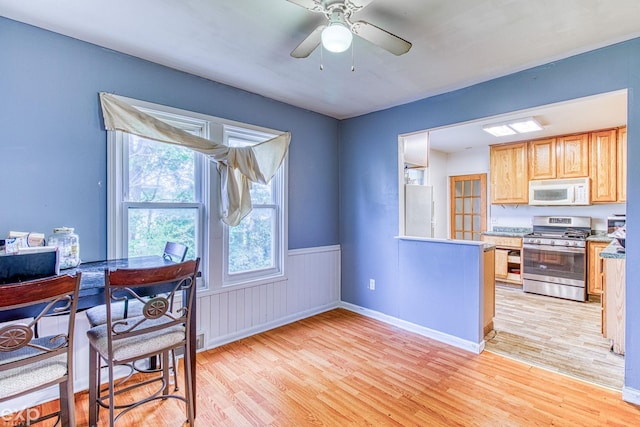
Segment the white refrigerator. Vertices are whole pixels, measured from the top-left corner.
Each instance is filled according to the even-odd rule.
[[[405,235],[407,236],[432,238],[434,233],[433,226],[433,187],[423,185],[405,184]]]

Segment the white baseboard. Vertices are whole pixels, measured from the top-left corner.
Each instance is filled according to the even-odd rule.
[[[622,390],[622,399],[627,402],[638,405],[640,405],[640,390],[625,386],[624,386]]]
[[[476,343],[447,334],[422,326],[400,319],[372,310],[368,309],[349,303],[341,302],[340,307],[363,315],[398,327],[438,341],[479,355],[484,350],[484,340],[479,343]]]

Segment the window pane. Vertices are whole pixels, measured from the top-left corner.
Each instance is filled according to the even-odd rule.
[[[187,245],[189,249],[186,258],[191,259],[195,258],[197,225],[199,216],[197,208],[162,209],[128,208],[128,256],[162,255],[166,241],[174,241]]]
[[[228,270],[229,274],[239,273],[275,267],[274,250],[275,228],[275,210],[271,208],[254,208],[250,214],[242,220],[238,226],[229,228],[229,255]]]
[[[462,182],[460,181],[456,181],[455,184],[455,196],[460,197],[458,196],[462,196]]]
[[[272,183],[267,185],[255,183],[251,183],[251,187],[250,192],[251,196],[252,204],[273,204],[274,202],[273,198]]]
[[[129,140],[129,167],[128,174],[129,186],[128,201],[137,202],[196,202],[195,191],[195,157],[196,153],[192,150],[168,144],[148,140],[132,136]]]
[[[477,180],[473,180],[473,195],[477,197],[480,196],[481,193],[480,188],[480,181],[479,179]]]
[[[471,185],[471,181],[464,181],[464,196],[471,196],[472,189]]]

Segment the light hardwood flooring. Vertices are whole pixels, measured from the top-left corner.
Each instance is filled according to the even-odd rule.
[[[600,302],[588,302],[584,303],[527,293],[518,288],[496,284],[496,314],[494,320],[494,332],[485,337],[486,343],[485,350],[518,359],[528,363],[618,390],[622,390],[624,371],[624,357],[610,351],[610,342],[601,335],[600,328]]]
[[[566,426],[639,425],[640,408],[622,401],[619,392],[599,387],[488,352],[477,355],[342,309],[337,309],[197,354],[197,425],[202,426],[541,426]],[[174,401],[165,401],[138,408],[116,425],[173,426],[182,425],[184,406]],[[76,395],[77,421],[78,426],[87,426],[87,393]]]

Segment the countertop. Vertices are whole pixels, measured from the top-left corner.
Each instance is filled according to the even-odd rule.
[[[532,232],[532,228],[520,227],[493,227],[492,231],[488,231],[481,233],[484,235],[494,236],[515,237],[522,237]]]
[[[626,254],[623,247],[616,241],[612,241],[606,248],[601,251],[599,255],[601,258],[612,259],[626,259]]]

